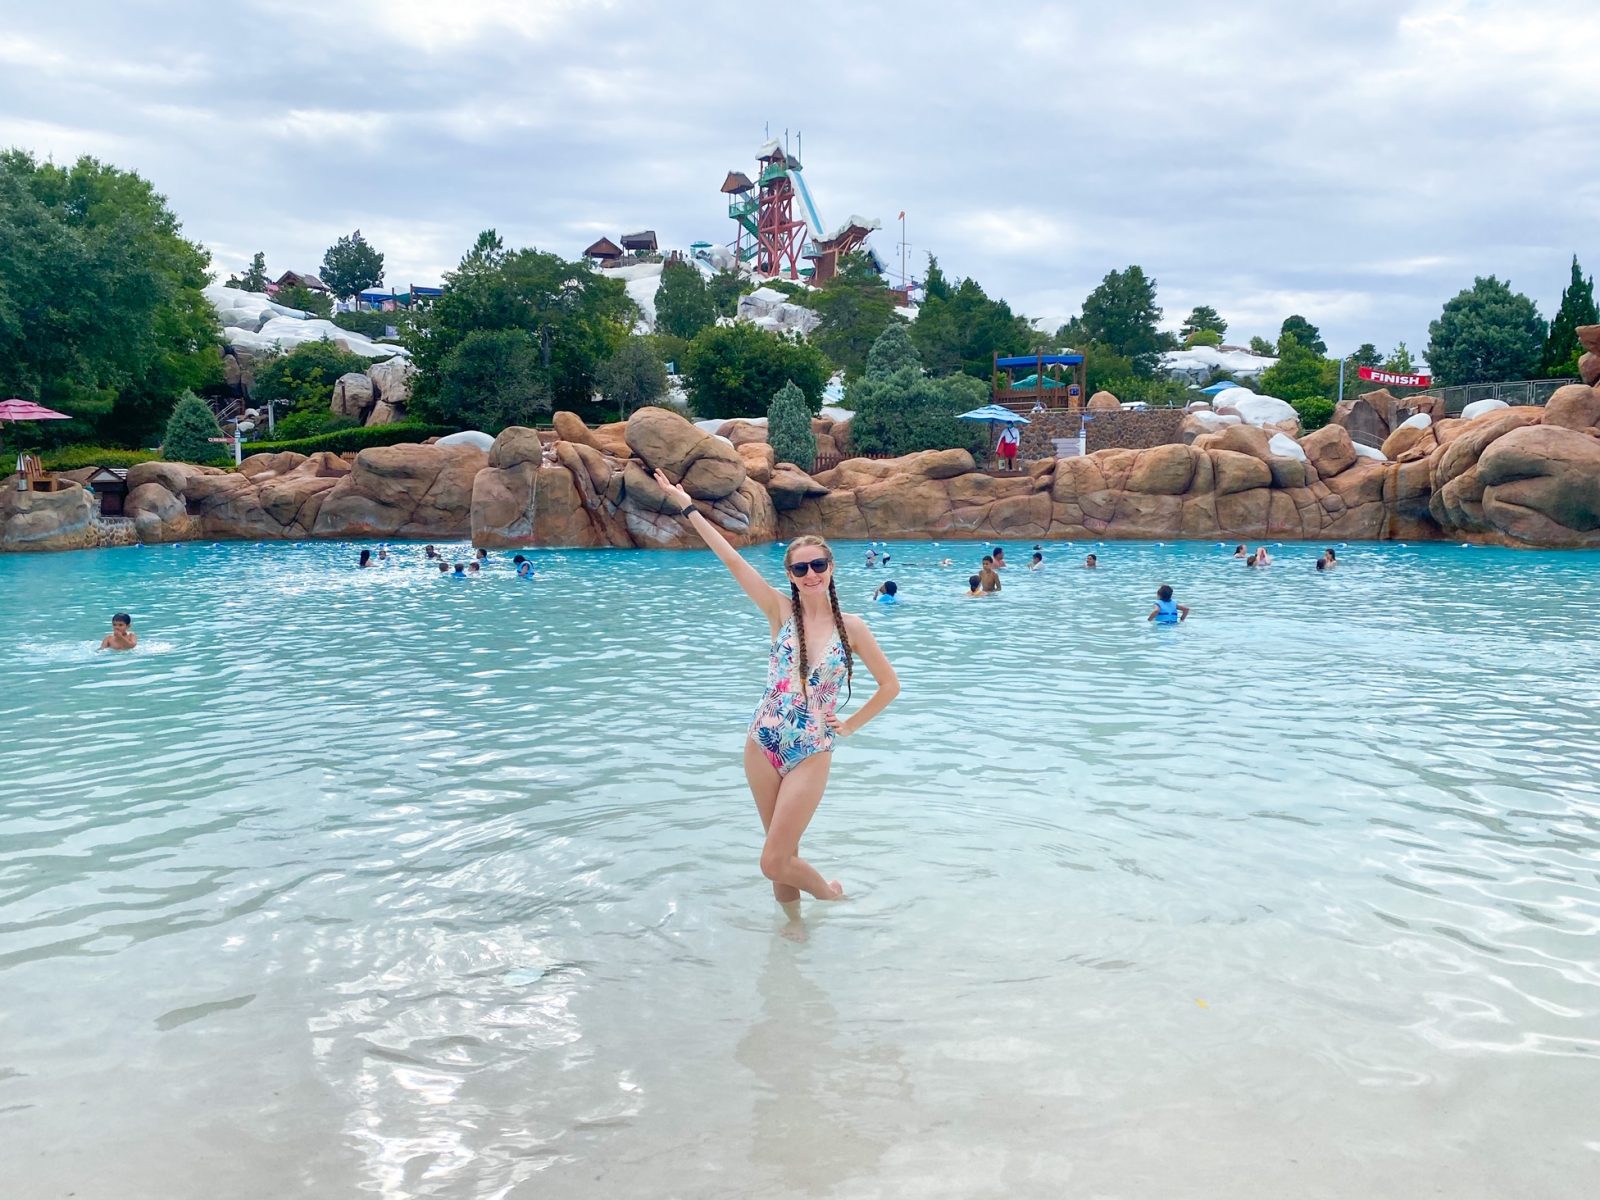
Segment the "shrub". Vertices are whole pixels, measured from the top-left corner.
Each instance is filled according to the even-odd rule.
[[[389,327],[398,325],[398,314],[391,312],[352,311],[335,313],[331,321],[340,328],[354,332],[375,340],[385,337]]]
[[[225,447],[209,440],[222,437],[223,432],[207,402],[190,392],[186,392],[174,408],[167,424],[162,444],[162,457],[169,461],[181,461],[204,465],[214,465],[222,462],[228,455]]]
[[[66,472],[89,467],[104,467],[127,468],[142,462],[161,460],[160,450],[134,450],[86,445],[69,445],[40,454],[41,464],[46,471]]]
[[[1331,420],[1335,410],[1335,402],[1321,397],[1294,398],[1290,403],[1299,416],[1303,430],[1310,432],[1323,427]]]
[[[478,329],[468,333],[443,360],[438,369],[437,385],[431,393],[415,393],[411,405],[420,415],[452,423],[460,428],[496,433],[509,425],[532,425],[537,415],[551,412],[553,397],[540,363],[539,349],[531,335],[522,329]]]
[[[811,414],[803,393],[793,382],[787,382],[773,397],[768,408],[768,439],[777,461],[794,463],[806,472],[814,468],[817,449],[816,437],[811,425]]]
[[[360,427],[360,423],[355,418],[338,414],[326,409],[311,409],[302,411],[295,411],[275,421],[275,428],[270,435],[277,442],[315,437],[345,429]]]
[[[618,419],[625,419],[628,413],[657,402],[667,391],[668,381],[664,365],[648,338],[630,336],[612,357],[602,364],[596,373],[596,386],[607,402],[617,406]]]
[[[687,373],[692,409],[702,419],[729,419],[762,415],[765,403],[787,382],[793,382],[802,392],[812,413],[820,410],[822,392],[831,373],[826,357],[816,347],[795,336],[778,335],[744,322],[706,328],[691,341],[684,369]]]
[[[243,451],[246,455],[292,451],[309,455],[323,450],[339,454],[358,451],[373,446],[383,446],[403,443],[422,442],[431,437],[441,436],[455,431],[449,426],[407,421],[384,425],[349,428],[311,438],[247,443]]]

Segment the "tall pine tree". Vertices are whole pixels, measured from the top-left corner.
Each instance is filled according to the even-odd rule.
[[[1593,277],[1584,278],[1577,257],[1572,258],[1570,283],[1562,294],[1560,306],[1551,323],[1542,356],[1540,372],[1546,378],[1577,376],[1577,361],[1581,353],[1575,332],[1578,326],[1600,323],[1595,300]]]

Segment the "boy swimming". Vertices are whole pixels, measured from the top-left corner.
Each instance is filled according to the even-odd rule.
[[[1173,598],[1173,587],[1164,584],[1158,588],[1156,605],[1146,620],[1165,625],[1176,625],[1187,619],[1190,611],[1188,607],[1175,602]]]
[[[131,628],[131,617],[128,613],[120,612],[112,616],[112,632],[105,637],[98,648],[102,650],[109,649],[122,651],[131,650],[137,646],[138,638]]]

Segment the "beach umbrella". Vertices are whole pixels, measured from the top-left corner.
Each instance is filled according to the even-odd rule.
[[[46,420],[71,420],[71,416],[44,407],[33,402],[15,398],[0,401],[0,422],[24,422]]]
[[[1230,381],[1220,381],[1203,388],[1195,389],[1204,394],[1214,396],[1218,395],[1225,391],[1240,388],[1241,384]]]
[[[990,424],[989,436],[992,441],[994,434],[993,426],[997,424],[1016,425],[1026,425],[1030,423],[1028,419],[1015,413],[1008,409],[996,404],[992,404],[958,415],[957,419],[986,422]]]

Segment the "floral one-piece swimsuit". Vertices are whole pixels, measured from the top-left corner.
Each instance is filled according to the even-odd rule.
[[[748,734],[761,748],[781,778],[813,754],[832,750],[835,736],[824,720],[826,714],[834,712],[847,676],[843,646],[836,633],[821,662],[811,669],[808,685],[809,702],[802,695],[797,671],[794,621],[792,617],[783,623],[772,645],[766,691],[755,712]]]

